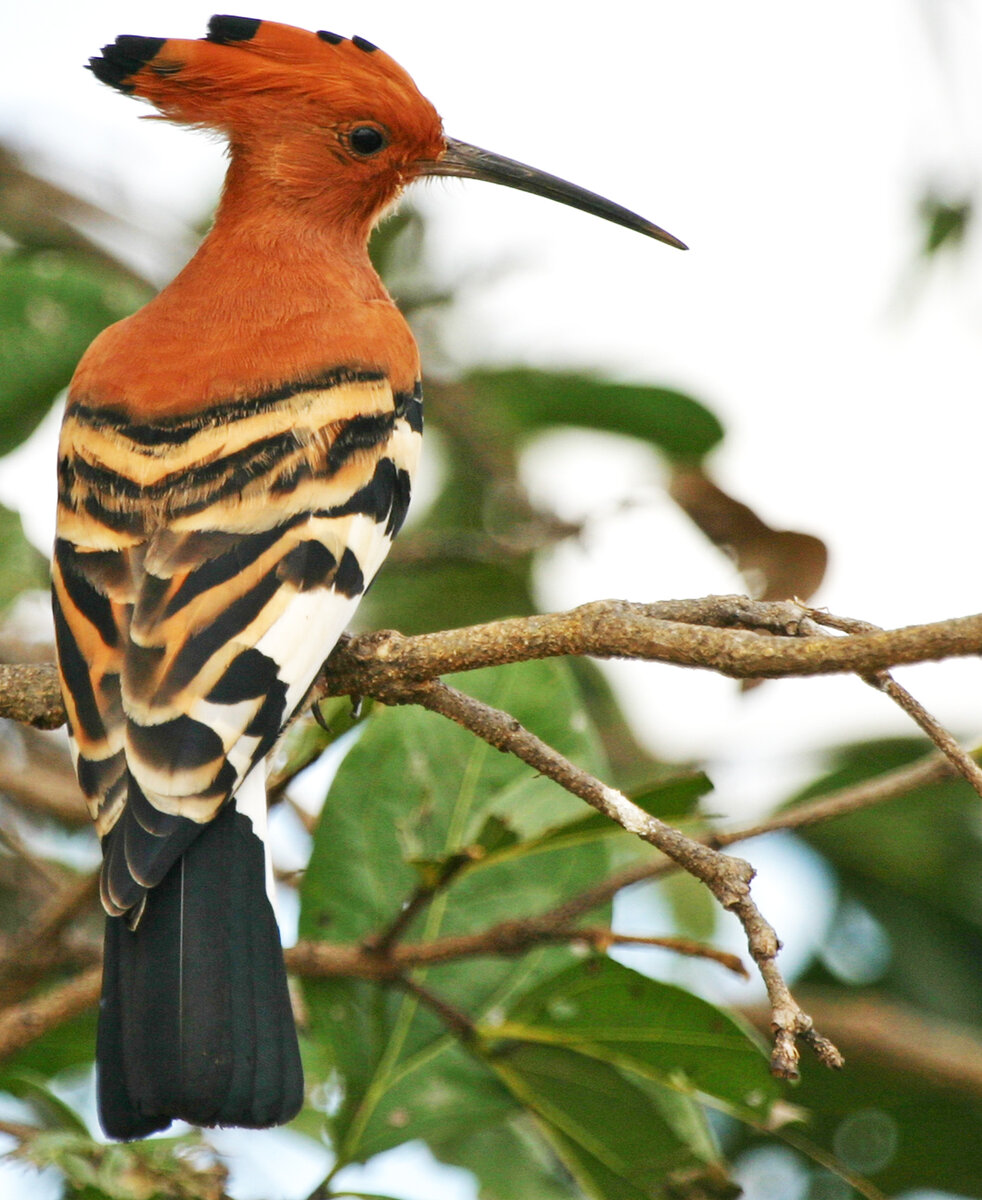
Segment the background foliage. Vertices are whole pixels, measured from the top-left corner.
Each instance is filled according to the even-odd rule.
[[[414,973],[412,989],[345,979],[302,981],[303,1036],[311,1095],[295,1133],[330,1146],[336,1162],[316,1196],[344,1196],[343,1167],[420,1138],[439,1159],[473,1171],[482,1200],[735,1196],[739,1178],[753,1195],[843,1197],[936,1188],[982,1198],[977,1146],[982,1138],[981,1073],[953,1076],[943,1055],[918,1054],[953,1026],[977,1048],[982,1019],[982,861],[976,800],[961,783],[943,783],[807,833],[834,880],[838,915],[798,984],[806,1005],[898,1026],[900,1012],[920,1034],[886,1052],[857,1022],[840,1039],[850,1064],[836,1076],[807,1061],[800,1087],[777,1085],[749,1020],[660,979],[665,952],[652,951],[640,970],[574,945],[542,946],[520,957],[463,959]],[[316,817],[293,807],[294,839],[309,835],[310,863],[282,883],[298,890],[300,938],[356,945],[387,934],[409,901],[414,915],[399,934],[410,943],[483,930],[499,921],[549,911],[650,851],[551,784],[436,716],[413,709],[374,709],[353,724],[347,701],[325,705],[329,733],[307,720],[293,730],[277,765],[283,779],[340,741],[350,746]],[[670,493],[700,532],[729,553],[763,596],[810,595],[822,577],[826,548],[807,534],[774,530],[711,479],[711,453],[726,431],[699,400],[674,390],[525,368],[474,371],[428,380],[426,403],[436,494],[416,512],[360,612],[360,624],[412,633],[535,611],[534,568],[545,551],[583,532],[529,497],[520,480],[519,454],[539,432],[570,425],[641,439],[661,459]],[[148,284],[77,231],[81,203],[4,155],[0,278],[0,452],[23,443],[66,384],[80,352],[96,332],[150,295]],[[89,894],[43,956],[25,952],[38,909],[91,872],[97,860],[61,738],[10,726],[0,742],[0,934],[0,1003],[9,1007],[98,961],[99,915]],[[133,1146],[106,1146],[91,1136],[89,1090],[94,1022],[90,1014],[63,1025],[1,1065],[11,1152],[31,1169],[53,1171],[71,1197],[224,1196],[227,1165],[205,1136],[190,1132]],[[508,711],[563,753],[666,819],[695,830],[707,823],[698,802],[712,785],[689,765],[660,763],[639,745],[602,673],[590,663],[529,663],[460,677],[457,686]],[[454,300],[427,283],[422,219],[407,209],[376,236],[374,258],[419,331],[425,355],[440,360],[440,315]],[[24,640],[24,597],[44,585],[44,560],[24,539],[17,513],[0,511],[0,605],[9,618],[0,648],[3,661],[51,658],[50,646]],[[924,753],[913,740],[834,748],[808,795],[889,770]],[[651,934],[715,937],[718,916],[697,891],[670,880],[653,887]],[[926,208],[926,253],[951,247],[969,215]],[[605,907],[587,915],[592,926],[611,920]]]

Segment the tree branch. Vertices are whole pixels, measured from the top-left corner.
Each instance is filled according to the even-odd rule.
[[[536,615],[409,637],[389,630],[342,639],[327,661],[316,695],[369,695],[393,680],[427,680],[446,673],[533,659],[570,655],[632,658],[711,670],[735,678],[770,678],[853,672],[862,675],[896,666],[982,653],[982,614],[885,631],[872,630],[851,636],[814,636],[814,622],[828,623],[822,614],[790,602],[756,602],[736,595],[643,604],[624,601],[597,601],[563,613]],[[0,715],[45,728],[55,728],[65,720],[53,665],[0,665]]]
[[[636,937],[616,934],[603,927],[560,927],[532,918],[504,923],[474,934],[450,935],[425,943],[395,944],[383,951],[373,947],[315,941],[299,943],[285,951],[286,966],[293,975],[312,978],[358,978],[381,984],[398,985],[419,994],[419,988],[406,982],[410,971],[476,957],[516,957],[541,944],[586,944],[603,953],[613,944],[644,945],[709,959],[739,974],[747,974],[737,957],[685,939]],[[0,1010],[0,1062],[98,1002],[102,966],[97,965],[38,996]]]
[[[53,664],[0,664],[0,716],[43,729],[56,729],[65,722],[65,713],[57,671]]]
[[[631,658],[707,669],[736,678],[770,678],[853,672],[862,674],[899,665],[982,653],[982,615],[847,637],[814,635],[807,623],[822,615],[790,602],[754,602],[744,597],[728,596],[645,604],[616,601],[596,601],[564,613],[539,615],[408,637],[390,630],[364,635],[340,643],[325,665],[323,693],[373,694],[378,685],[396,678],[417,680],[492,665],[567,655]]]
[[[97,1003],[100,989],[102,969],[100,964],[37,997],[5,1009],[0,1014],[0,1061],[4,1060],[42,1036],[51,1029],[63,1024]]]
[[[700,835],[695,839],[708,846],[720,849],[773,832],[803,828],[900,798],[916,788],[953,777],[957,773],[953,764],[939,754],[931,754],[910,765],[895,769],[868,781],[834,790],[788,809],[783,809],[759,821],[729,829],[714,829]],[[675,863],[660,858],[631,864],[534,919],[541,926],[558,928],[609,902],[622,889],[663,877],[679,869]]]

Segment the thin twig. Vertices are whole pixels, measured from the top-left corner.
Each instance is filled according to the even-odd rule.
[[[737,973],[747,975],[738,957],[701,944],[677,938],[651,938],[613,933],[605,927],[570,927],[560,929],[532,918],[504,923],[474,934],[448,936],[426,943],[393,945],[386,954],[361,946],[304,941],[285,951],[286,966],[295,975],[316,978],[358,978],[406,987],[422,997],[418,984],[407,985],[408,972],[474,957],[516,957],[541,944],[587,944],[603,953],[612,944],[631,944],[664,948],[675,952],[707,958]],[[97,1003],[102,966],[97,966],[29,1001],[0,1010],[0,1062],[51,1030]]]
[[[864,995],[853,997],[817,991],[807,994],[808,1006],[845,1046],[851,1061],[860,1061],[891,1071],[919,1076],[926,1085],[949,1094],[954,1092],[977,1102],[982,1095],[982,1042],[976,1029],[941,1020],[900,1004],[886,996]],[[767,1017],[762,1008],[742,1009],[746,1016],[757,1024],[766,1024]]]
[[[0,997],[6,1006],[25,995],[44,974],[53,967],[67,963],[77,965],[80,960],[87,963],[98,960],[98,949],[93,945],[67,946],[59,944],[60,935],[71,921],[92,904],[98,894],[98,871],[72,879],[56,891],[27,926],[3,946],[0,961]]]
[[[31,922],[9,945],[8,951],[36,951],[43,945],[56,937],[81,912],[90,906],[98,895],[100,871],[96,870],[72,879],[57,891],[40,910]]]
[[[897,682],[889,672],[883,671],[862,677],[866,683],[885,694],[915,721],[952,765],[955,771],[963,777],[978,795],[982,798],[982,770],[954,738],[920,703],[907,689]]]
[[[93,1006],[98,1000],[101,978],[101,964],[35,998],[7,1008],[0,1013],[0,1060],[4,1060],[42,1036],[51,1029],[59,1026]]]
[[[441,864],[440,869],[433,879],[422,882],[416,889],[387,927],[364,942],[365,948],[374,954],[387,955],[412,922],[432,901],[438,893],[450,885],[462,869],[475,861],[475,855],[466,850],[451,856]]]
[[[793,830],[840,817],[900,798],[916,788],[953,777],[957,772],[948,760],[937,754],[932,754],[908,766],[895,769],[868,781],[835,790],[793,807],[774,813],[759,821],[727,830],[711,830],[694,838],[706,845],[720,849],[773,832]],[[588,888],[533,918],[524,919],[543,937],[548,930],[562,929],[578,918],[608,903],[623,889],[673,874],[680,868],[673,862],[658,858],[630,864]],[[487,931],[489,936],[500,927]]]
[[[41,1131],[39,1127],[6,1120],[0,1120],[0,1132],[14,1138],[21,1143],[28,1143],[36,1138]]]
[[[905,687],[898,683],[887,670],[860,673],[865,683],[886,695],[913,719],[980,797],[982,797],[982,770],[950,734]],[[810,609],[810,616],[816,623],[840,630],[851,636],[856,636],[882,633],[881,628],[868,622]]]
[[[451,1005],[441,997],[412,976],[400,976],[396,982],[399,987],[416,997],[423,1005],[433,1011],[455,1036],[466,1044],[474,1041],[476,1034],[474,1025],[465,1013]]]
[[[830,1066],[840,1062],[836,1049],[813,1032],[810,1020],[794,1001],[776,966],[777,937],[750,897],[751,867],[712,848],[749,836],[745,830],[692,839],[643,812],[620,793],[579,769],[506,715],[430,679],[445,671],[566,654],[633,657],[703,667],[741,678],[854,671],[866,679],[893,665],[982,651],[982,615],[884,632],[787,603],[759,604],[742,597],[713,597],[644,605],[601,601],[567,613],[517,619],[409,639],[390,632],[345,640],[328,661],[321,690],[374,695],[390,703],[418,703],[460,723],[491,744],[513,753],[645,840],[702,881],[744,925],[750,949],[767,986],[775,1034],[774,1069],[792,1077],[797,1067],[796,1037],[809,1041]],[[395,980],[410,966],[439,960],[449,946],[407,947],[395,945],[410,920],[402,916],[368,954],[346,947],[347,967],[367,978]],[[19,719],[54,725],[50,670],[10,667],[0,677],[0,689],[13,698],[2,711]],[[0,1056],[30,1027],[38,1027],[85,996],[90,973],[40,998],[0,1014]],[[561,906],[564,919],[604,902],[619,887],[665,868],[646,864],[609,880]],[[539,925],[538,936],[570,939],[575,930],[561,930],[557,911]],[[472,953],[507,953],[502,926],[483,945],[470,947]],[[773,828],[817,818],[818,801]],[[955,767],[971,778],[957,752],[939,742]],[[847,638],[820,636],[819,623],[850,633]],[[292,955],[301,970],[305,952],[298,946]],[[921,710],[917,717],[926,729],[930,723]],[[828,797],[824,814],[833,812]]]
[[[953,777],[957,772],[950,760],[938,754],[930,754],[912,764],[894,769],[872,779],[835,790],[769,816],[757,822],[728,830],[718,830],[706,836],[707,843],[721,848],[771,832],[802,828],[872,807],[901,797],[918,788]]]
[[[574,930],[562,929],[542,933],[541,941],[573,942],[581,940],[600,952],[607,952],[611,946],[634,946],[666,949],[683,956],[702,958],[716,963],[745,979],[749,979],[749,973],[739,956],[718,949],[707,944],[684,938],[634,935],[614,932],[604,927],[578,927]]]

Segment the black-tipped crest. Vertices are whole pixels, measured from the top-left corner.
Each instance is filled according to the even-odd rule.
[[[144,65],[155,57],[165,43],[165,38],[128,35],[120,35],[114,43],[104,46],[101,51],[102,57],[90,58],[88,66],[100,81],[126,94],[133,90],[125,81],[140,70]]]
[[[207,40],[219,44],[225,44],[249,40],[254,37],[262,23],[260,19],[226,15],[213,15],[208,23],[208,29]]]

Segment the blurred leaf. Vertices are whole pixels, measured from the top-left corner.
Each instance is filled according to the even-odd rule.
[[[372,233],[369,249],[373,265],[385,281],[387,287],[403,314],[410,318],[425,309],[448,304],[453,300],[453,292],[434,290],[422,263],[426,229],[423,217],[411,204],[405,204],[384,219]]]
[[[504,433],[527,435],[531,431],[557,425],[578,426],[629,435],[651,443],[674,462],[697,462],[722,440],[724,432],[718,418],[693,397],[671,389],[648,386],[617,384],[598,378],[523,368],[470,372],[455,389],[465,392],[456,403],[466,403],[468,390],[504,424]]]
[[[877,986],[952,1019],[982,1027],[982,844],[978,815],[978,798],[966,783],[952,779],[921,787],[886,804],[842,816],[829,824],[810,827],[799,834],[835,865],[845,895],[857,898],[882,926],[891,942],[891,962]],[[836,752],[834,769],[810,786],[798,799],[854,784],[919,759],[927,750],[925,742],[915,739],[892,739],[847,746]]]
[[[701,797],[712,790],[713,785],[702,771],[668,773],[666,778],[630,795],[630,799],[646,812],[661,819],[675,822],[692,812]],[[627,837],[643,853],[649,853],[633,834],[626,834],[620,825],[602,813],[591,811],[570,822],[550,828],[537,839],[537,844],[567,844],[590,837]]]
[[[455,561],[439,552],[439,539],[433,539],[433,557],[420,562],[395,559],[377,576],[359,609],[358,621],[361,628],[396,628],[408,635],[464,626],[535,611],[529,584],[529,563]]]
[[[675,773],[679,768],[662,764],[636,739],[607,677],[595,662],[587,659],[573,658],[569,663],[592,723],[603,744],[605,756],[610,765],[608,781],[627,793],[646,788],[659,772]]]
[[[670,908],[675,929],[678,934],[698,940],[709,942],[715,937],[719,928],[722,911],[709,890],[699,881],[684,871],[669,875],[654,885],[649,885],[656,889],[658,895]]]
[[[441,1160],[469,1169],[479,1180],[479,1200],[571,1200],[574,1188],[567,1172],[529,1114],[522,1112],[501,1123],[475,1131],[464,1137],[452,1137],[435,1145],[433,1149]]]
[[[48,1086],[48,1080],[36,1071],[23,1070],[5,1070],[0,1078],[0,1086],[6,1091],[29,1105],[40,1127],[47,1130],[56,1130],[88,1136],[88,1130],[84,1122],[76,1112],[53,1093]]]
[[[48,565],[44,557],[24,536],[21,519],[19,514],[0,505],[0,612],[22,591],[29,589],[47,589],[49,580]]]
[[[513,829],[499,816],[492,814],[485,822],[481,830],[473,842],[473,846],[486,854],[510,848],[518,842],[518,838]]]
[[[537,1115],[543,1133],[585,1193],[596,1200],[645,1200],[661,1194],[671,1171],[712,1160],[715,1154],[699,1107],[684,1097],[664,1092],[658,1097],[628,1079],[613,1066],[558,1045],[514,1043],[488,1060],[519,1103]]]
[[[19,156],[0,145],[0,230],[20,246],[28,250],[51,250],[70,253],[79,261],[110,269],[115,277],[143,288],[149,286],[145,280],[80,231],[78,222],[118,227],[127,224],[119,215],[83,199],[36,174],[27,167]]]
[[[702,1095],[716,1100],[724,1109],[753,1123],[761,1122],[782,1091],[770,1074],[767,1057],[757,1039],[728,1014],[677,986],[660,983],[606,958],[599,957],[555,975],[519,998],[500,1027],[485,1032],[499,1037],[567,1047],[687,1095]]]
[[[96,1010],[90,1010],[69,1021],[55,1027],[47,1032],[44,1037],[29,1044],[2,1064],[0,1071],[0,1091],[6,1087],[6,1072],[36,1073],[47,1079],[64,1070],[92,1062],[96,1031]]]
[[[817,590],[824,576],[828,557],[824,543],[813,535],[772,529],[748,507],[727,494],[698,468],[674,471],[670,486],[670,495],[708,539],[731,557],[747,583],[749,593],[761,600],[800,598],[805,601]]]
[[[267,793],[272,803],[279,799],[289,783],[364,719],[372,709],[374,702],[368,699],[357,707],[347,695],[322,699],[315,707],[321,721],[315,718],[312,710],[294,722],[274,749],[271,768],[267,776]]]
[[[0,258],[0,454],[7,453],[30,434],[48,410],[57,393],[66,387],[85,348],[104,327],[135,309],[152,294],[120,279],[113,273],[51,250],[32,254],[9,254]]]
[[[924,237],[922,253],[925,258],[933,257],[940,249],[957,250],[963,245],[975,210],[971,196],[958,200],[947,200],[934,191],[929,191],[923,198],[920,205],[920,215],[923,226]]]
[[[933,1086],[923,1078],[887,1069],[865,1059],[857,1048],[844,1044],[847,1062],[844,1070],[835,1072],[806,1064],[795,1092],[795,1103],[806,1107],[809,1117],[804,1142],[826,1148],[842,1167],[866,1178],[886,1196],[911,1195],[923,1188],[932,1196],[941,1194],[982,1199],[982,1183],[978,1155],[966,1149],[982,1144],[982,1116],[977,1096],[960,1095],[949,1086]],[[843,1191],[840,1183],[831,1193],[827,1190],[827,1173],[802,1157],[802,1171],[812,1182],[808,1197],[855,1195]],[[744,1149],[765,1144],[761,1137],[744,1128],[732,1130],[726,1150],[735,1162]],[[799,997],[808,1008],[807,993]],[[799,1139],[793,1135],[789,1143],[794,1146]]]
[[[496,820],[521,839],[530,839],[582,812],[581,803],[510,755],[502,755],[452,723],[412,707],[379,711],[339,769],[323,812],[301,894],[300,937],[357,943],[388,926],[419,883],[410,860],[446,858],[486,839]],[[510,1113],[515,1102],[484,1065],[463,1050],[413,997],[358,981],[307,980],[304,988],[314,1035],[330,1045],[345,1097],[333,1125],[341,1160],[359,1159],[417,1136],[436,1141],[486,1127]],[[480,930],[507,918],[544,911],[604,876],[608,860],[600,840],[569,848],[523,853],[523,843],[503,845],[462,870],[411,925],[408,941]],[[539,662],[468,674],[458,682],[467,691],[508,712],[588,770],[599,766],[597,745],[564,665],[557,662]],[[548,946],[516,960],[492,958],[456,962],[415,974],[450,1004],[475,1019],[505,1003],[513,993],[572,961],[571,949]]]
[[[630,799],[645,811],[662,819],[677,819],[691,814],[701,798],[712,791],[714,785],[705,772],[698,770],[682,771],[666,767],[665,777],[652,782],[645,787],[630,793]]]

